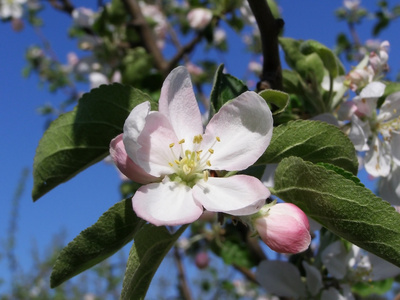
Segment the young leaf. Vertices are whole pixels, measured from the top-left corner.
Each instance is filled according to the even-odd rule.
[[[248,90],[247,86],[240,80],[229,74],[223,74],[224,65],[220,65],[217,70],[214,79],[213,87],[211,93],[210,97],[210,101],[214,110],[214,113],[218,111],[226,102],[235,98],[244,92]]]
[[[308,55],[312,53],[317,53],[331,77],[334,78],[345,73],[344,68],[340,62],[331,50],[322,44],[316,41],[312,40],[308,40],[301,43],[300,50],[303,54]]]
[[[76,275],[97,264],[116,252],[133,239],[138,230],[146,223],[136,215],[132,208],[131,199],[126,199],[116,204],[101,216],[95,224],[83,231],[71,242],[62,250],[54,265],[50,280],[51,287],[53,288]]]
[[[135,241],[130,251],[120,299],[125,300],[133,299],[137,300],[144,299],[151,281],[161,262],[179,237],[187,227],[187,225],[182,226],[178,231],[171,235],[165,227],[156,227],[150,224],[146,224],[135,236]]]
[[[344,177],[336,172],[303,160],[297,157],[292,157],[282,160],[275,173],[275,191],[278,197],[285,201],[293,203],[298,206],[306,213],[334,233],[368,251],[400,267],[400,216],[390,204],[376,196],[368,189],[355,183],[355,181]]]
[[[121,133],[126,118],[135,106],[145,101],[151,101],[153,108],[157,105],[145,94],[134,88],[117,84],[103,86],[83,95],[76,108],[72,111],[64,114],[50,124],[39,143],[35,156],[33,170],[34,185],[32,195],[34,202],[39,198],[58,185],[70,179],[83,170],[104,158],[109,154],[109,144],[112,138]]]
[[[274,129],[271,142],[264,154],[259,159],[255,164],[279,163],[283,158],[291,156],[296,156],[315,163],[322,162],[332,164],[340,167],[354,174],[357,174],[358,168],[358,162],[353,144],[345,134],[344,134],[336,127],[320,121],[298,120],[278,126]]]
[[[273,90],[269,89],[270,90],[264,90],[258,94],[263,98],[264,98],[267,103],[275,105],[277,109],[273,111],[273,115],[283,112],[287,106],[289,102],[289,95],[283,92],[277,90]]]

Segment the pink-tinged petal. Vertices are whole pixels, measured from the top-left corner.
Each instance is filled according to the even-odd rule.
[[[110,146],[110,155],[113,160],[115,164],[121,172],[123,174],[130,179],[138,183],[145,184],[156,181],[157,177],[152,176],[147,173],[141,168],[132,161],[127,154],[125,148],[122,138],[122,133],[115,138],[111,141]]]
[[[202,206],[193,199],[192,190],[184,184],[171,181],[166,177],[161,183],[153,183],[140,187],[132,198],[132,202],[133,208],[136,214],[143,219],[157,226],[168,225],[173,226],[191,223],[197,220],[202,215],[203,211]]]
[[[147,101],[136,106],[131,112],[125,122],[123,130],[124,131],[123,135],[123,139],[126,151],[132,160],[135,160],[137,150],[141,147],[137,142],[139,136],[144,127],[146,120],[146,118],[150,111],[150,103]]]
[[[375,177],[380,177],[378,176],[386,177],[390,173],[391,155],[389,148],[387,144],[380,141],[378,137],[374,137],[371,148],[366,154],[364,162],[364,166],[367,172],[371,175]]]
[[[211,147],[214,151],[209,160],[211,163],[211,168],[215,170],[227,170],[229,171],[245,169],[251,165],[263,154],[270,142],[273,128],[273,120],[271,112],[265,100],[255,92],[245,92],[238,97],[224,105],[213,117],[207,126],[203,139],[202,148],[207,151]],[[216,142],[216,137],[220,138],[220,142]]]
[[[177,67],[168,75],[163,84],[159,101],[159,112],[163,113],[169,120],[179,140],[184,139],[186,141],[184,145],[185,149],[191,149],[192,142],[194,136],[203,133],[203,129],[200,111],[196,99],[193,89],[189,73],[185,67]]]
[[[142,131],[137,140],[137,142],[140,146],[136,153],[134,161],[138,165],[151,175],[158,177],[174,173],[173,168],[168,164],[174,162],[175,159],[179,158],[179,152],[174,150],[178,148],[178,139],[169,121],[166,116],[158,112],[153,112],[147,116],[145,124]],[[175,147],[171,148],[170,145],[174,143]]]
[[[263,242],[273,250],[280,253],[297,253],[305,251],[309,247],[311,240],[309,229],[309,224],[306,214],[296,206],[290,203],[279,203],[268,208],[268,213],[264,216],[255,219],[254,225]]]
[[[237,175],[224,178],[209,177],[207,181],[201,180],[193,187],[193,197],[202,204],[207,211],[222,212],[229,214],[238,216],[243,215],[249,215],[255,213],[264,205],[266,198],[270,196],[270,192],[257,178],[245,175]]]

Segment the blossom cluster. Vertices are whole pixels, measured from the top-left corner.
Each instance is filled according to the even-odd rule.
[[[265,100],[255,92],[246,92],[225,104],[211,119],[204,130],[200,112],[193,90],[189,74],[186,68],[178,67],[169,74],[162,87],[158,111],[150,111],[150,102],[145,102],[136,106],[126,120],[123,133],[112,140],[110,146],[110,154],[118,168],[126,177],[143,185],[137,190],[132,199],[132,206],[138,216],[155,225],[181,225],[196,221],[205,211],[223,213],[243,218],[259,233],[263,241],[274,250],[287,253],[297,253],[307,249],[311,241],[307,217],[301,210],[292,204],[268,204],[263,207],[270,193],[267,187],[257,178],[246,175],[225,176],[229,172],[236,172],[248,168],[263,154],[271,139],[273,124],[272,114]]]

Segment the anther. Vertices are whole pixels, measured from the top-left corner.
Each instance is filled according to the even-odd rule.
[[[171,148],[175,146],[174,145],[176,144],[173,143],[169,144],[170,149]]]
[[[212,154],[214,153],[214,150],[210,148],[210,149],[207,150]]]
[[[173,161],[178,165],[180,165],[180,162],[177,160]]]
[[[173,167],[173,165],[170,161],[168,164],[172,167]]]
[[[220,141],[220,139],[217,135],[216,139],[219,143]]]
[[[210,168],[211,164],[210,160],[207,160],[206,165],[207,163],[207,167],[208,165]]]
[[[206,183],[208,181],[208,177],[209,175],[208,171],[204,170],[206,171],[203,171],[203,178]]]
[[[185,139],[181,139],[179,142],[179,144],[183,144],[185,141]]]

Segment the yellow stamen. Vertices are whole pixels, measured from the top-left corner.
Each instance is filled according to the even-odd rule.
[[[198,143],[199,145],[202,141],[203,140],[202,135],[199,134],[199,135],[194,136],[193,141],[193,143]]]
[[[210,148],[208,151],[212,154],[214,153],[214,150]]]
[[[210,167],[211,165],[210,160],[207,160],[206,164]]]
[[[176,144],[173,143],[169,144],[170,149],[171,148],[175,146],[174,145]]]
[[[217,135],[216,139],[219,143],[220,141],[220,139]]]
[[[185,139],[181,139],[179,142],[179,144],[183,144],[185,141]]]
[[[168,164],[172,167],[173,167],[173,165],[170,161]]]
[[[178,165],[181,163],[177,160],[173,161]]]
[[[203,177],[204,181],[208,182],[206,181],[208,181],[208,177],[209,175],[208,171],[203,171]]]

